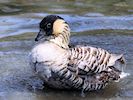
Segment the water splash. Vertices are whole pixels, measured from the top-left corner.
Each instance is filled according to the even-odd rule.
[[[122,72],[120,75],[120,79],[126,78],[126,77],[130,75],[130,73]]]

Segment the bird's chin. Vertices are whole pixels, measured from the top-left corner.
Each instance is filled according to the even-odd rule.
[[[56,38],[53,36],[46,36],[42,38],[35,42],[39,42],[50,41],[50,40]]]

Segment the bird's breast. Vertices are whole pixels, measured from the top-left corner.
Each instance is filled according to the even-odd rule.
[[[66,50],[63,49],[54,44],[50,43],[43,43],[45,44],[40,44],[34,47],[32,50],[31,55],[32,53],[33,62],[48,62],[49,61],[57,63],[60,62],[64,62],[61,60],[63,60],[67,58],[67,54]]]

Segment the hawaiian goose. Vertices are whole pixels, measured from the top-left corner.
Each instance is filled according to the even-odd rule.
[[[117,81],[120,79],[120,75],[122,71],[121,69],[124,68],[121,66],[125,65],[125,61],[123,55],[120,55],[112,54],[105,50],[104,49],[87,46],[77,46],[73,48],[69,48],[69,44],[70,30],[68,23],[64,21],[64,19],[58,16],[54,15],[47,15],[40,23],[40,31],[35,39],[35,41],[39,41],[37,45],[35,45],[31,52],[30,56],[31,58],[32,67],[39,77],[41,77],[44,81],[44,83],[53,88],[64,89],[74,89],[86,91],[90,91],[95,90],[102,89],[109,83],[113,81]]]

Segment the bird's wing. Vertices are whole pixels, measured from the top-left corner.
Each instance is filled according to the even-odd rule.
[[[69,51],[69,65],[68,63],[70,70],[74,70],[78,71],[79,74],[82,71],[86,73],[98,73],[103,71],[108,70],[109,66],[115,66],[115,65],[117,61],[121,63],[125,63],[125,61],[123,55],[119,55],[111,54],[107,51],[103,49],[99,48],[96,48],[88,46],[83,46],[85,47],[77,46],[79,47],[71,48]]]
[[[66,81],[64,82],[68,84],[67,85],[73,88],[80,89],[80,90],[82,89],[86,91],[101,89],[105,87],[110,81],[117,80],[119,79],[119,71],[116,70],[112,68],[109,68],[113,70],[108,71],[110,72],[104,70],[108,65],[109,64],[113,64],[112,56],[111,54],[104,50],[99,48],[87,47],[76,47],[69,50],[68,60],[68,63],[64,62],[57,63],[59,64],[54,67],[52,67],[52,72],[56,73],[61,80],[59,81]],[[89,75],[90,72],[94,74]],[[82,73],[83,70],[83,74],[78,74],[80,73]],[[114,57],[113,59],[116,58],[117,58],[118,57]],[[118,58],[120,59],[119,56]],[[114,59],[116,60],[118,59]],[[78,73],[77,72],[78,69]],[[99,73],[96,73],[97,72]]]
[[[68,70],[70,69],[66,66],[67,67],[62,67],[61,69],[61,66],[59,70],[59,68],[55,70],[56,69],[51,70],[55,73],[57,73],[55,74],[59,76],[57,77],[61,79],[59,80],[63,82],[64,84],[64,81],[67,85],[68,86],[72,88],[74,88],[84,91],[88,91],[97,90],[105,88],[106,85],[110,82],[114,80],[118,80],[120,78],[119,76],[119,72],[117,72],[113,71],[113,70],[109,72],[105,71],[98,73],[90,75],[76,75],[74,71]]]

